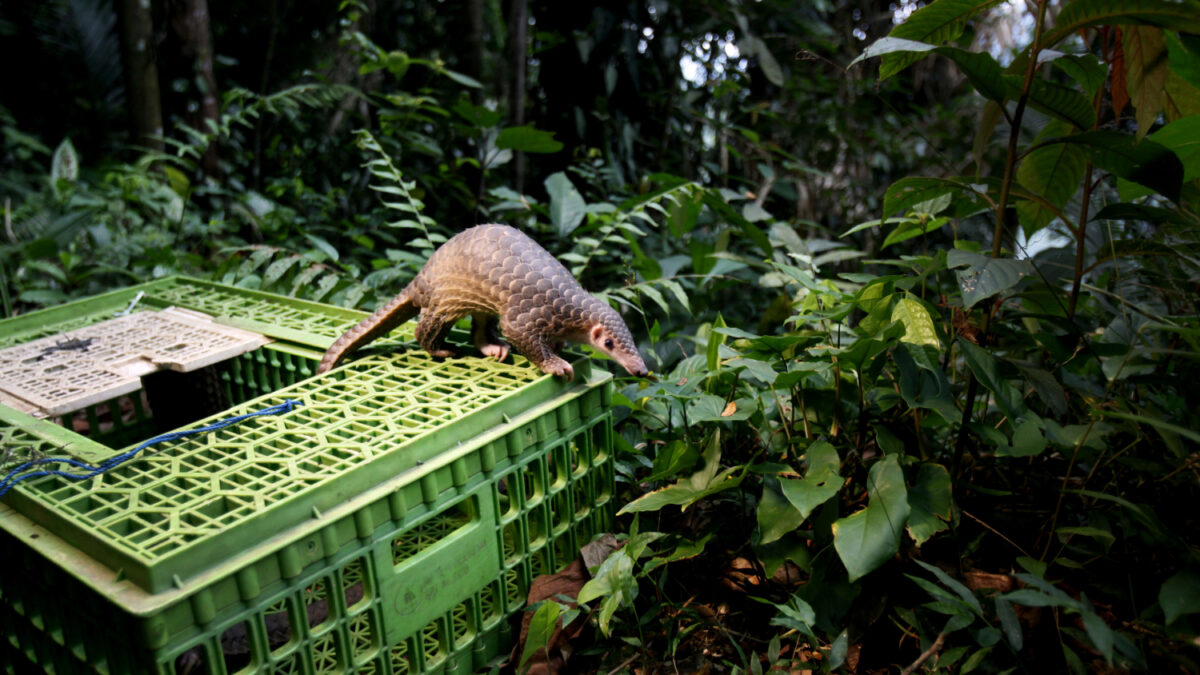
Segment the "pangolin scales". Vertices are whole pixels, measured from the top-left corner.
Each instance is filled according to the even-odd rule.
[[[347,354],[381,336],[420,313],[415,335],[420,345],[435,358],[454,355],[444,338],[453,324],[462,317],[473,316],[473,341],[484,355],[503,361],[508,355],[508,346],[496,334],[496,324],[513,347],[546,373],[572,379],[574,370],[559,354],[565,341],[589,344],[614,359],[632,375],[642,377],[648,373],[627,326],[615,310],[583,289],[566,268],[531,238],[507,225],[489,224],[471,227],[448,240],[434,252],[413,281],[397,296],[336,340],[326,352],[317,373],[329,371]]]

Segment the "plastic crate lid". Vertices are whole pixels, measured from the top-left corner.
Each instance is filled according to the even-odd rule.
[[[141,389],[141,376],[162,369],[190,372],[255,349],[270,341],[264,335],[216,323],[207,315],[176,307],[169,307],[159,311],[143,311],[111,319],[56,335],[35,340],[0,350],[0,402],[37,417],[64,415]]]

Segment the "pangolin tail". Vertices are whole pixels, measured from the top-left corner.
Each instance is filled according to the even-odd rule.
[[[421,309],[412,301],[412,287],[410,286],[372,314],[337,339],[325,353],[317,370],[318,374],[329,371],[347,354],[383,335],[417,315]]]

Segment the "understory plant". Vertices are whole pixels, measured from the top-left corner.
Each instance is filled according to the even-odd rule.
[[[864,51],[884,80],[923,58],[949,59],[981,99],[973,174],[902,177],[887,190],[879,217],[833,237],[804,236],[737,195],[676,196],[657,221],[701,239],[670,273],[692,303],[674,302],[664,324],[691,310],[704,322],[681,332],[651,325],[649,352],[663,368],[656,383],[628,382],[616,400],[632,412],[622,428],[620,469],[628,497],[619,513],[636,519],[622,563],[605,563],[587,598],[603,635],[620,635],[624,649],[584,651],[606,668],[631,658],[664,665],[703,656],[739,671],[789,668],[984,672],[1196,669],[1200,602],[1195,510],[1199,399],[1193,389],[1200,353],[1200,41],[1200,6],[1187,2],[1075,0],[1053,15],[1039,2],[1032,43],[1004,60],[961,47],[969,27],[994,2],[936,0]],[[656,244],[670,254],[672,240],[660,229],[657,237],[629,239],[638,284],[663,272],[639,261]],[[725,303],[728,281],[742,285],[741,298],[768,302]],[[878,250],[860,251],[851,242],[872,231]]]

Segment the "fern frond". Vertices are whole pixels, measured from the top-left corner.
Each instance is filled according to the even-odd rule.
[[[415,181],[406,181],[385,150],[368,130],[360,128],[357,132],[357,145],[375,156],[364,163],[373,179],[369,187],[380,194],[380,201],[385,207],[398,213],[398,219],[386,223],[388,227],[419,232],[420,236],[408,241],[409,245],[424,252],[425,259],[435,248],[446,240],[446,235],[429,229],[438,227],[434,219],[421,213],[424,208],[423,202],[414,195]]]

